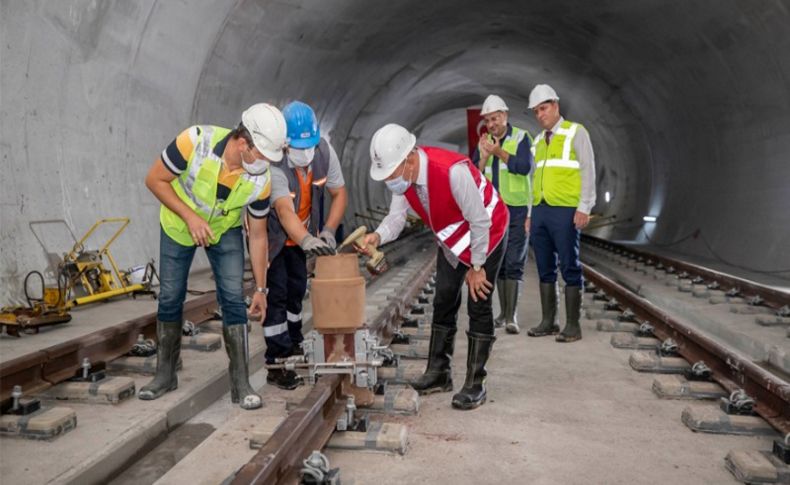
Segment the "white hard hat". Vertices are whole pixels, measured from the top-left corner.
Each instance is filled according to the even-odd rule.
[[[532,90],[529,97],[529,109],[533,109],[540,104],[547,101],[558,101],[559,99],[558,95],[552,87],[546,84],[538,84]]]
[[[482,106],[481,112],[480,114],[484,116],[498,111],[502,111],[507,112],[508,108],[506,104],[502,98],[496,95],[490,94],[485,100]]]
[[[397,167],[407,156],[416,144],[416,137],[402,126],[392,123],[382,127],[375,132],[371,140],[370,153],[372,162],[370,171],[371,178],[376,181],[380,181],[385,179],[391,175]]]
[[[275,162],[281,161],[283,157],[283,150],[288,142],[285,118],[279,109],[267,103],[260,103],[252,106],[243,112],[241,120],[243,125],[249,132],[256,148],[268,159]]]

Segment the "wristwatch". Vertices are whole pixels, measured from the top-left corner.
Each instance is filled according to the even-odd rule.
[[[472,268],[475,272],[479,272],[482,268],[482,266],[480,265],[473,265]]]
[[[261,293],[265,295],[268,295],[269,289],[265,287],[256,287],[255,290],[256,292]]]

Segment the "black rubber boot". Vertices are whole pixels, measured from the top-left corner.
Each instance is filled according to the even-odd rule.
[[[428,363],[424,374],[413,380],[410,384],[420,395],[424,395],[439,392],[447,392],[452,391],[453,387],[451,372],[451,364],[457,327],[446,327],[433,322],[431,330]]]
[[[293,371],[282,369],[269,369],[267,372],[267,383],[274,385],[279,388],[286,390],[292,390],[298,387],[302,382],[301,378]]]
[[[490,355],[491,350],[496,337],[492,335],[481,334],[467,331],[468,341],[467,372],[465,382],[463,388],[456,394],[452,397],[452,406],[457,409],[466,410],[475,409],[486,402],[487,395],[485,385],[485,380],[487,373],[485,366]]]
[[[138,391],[138,398],[142,400],[155,400],[167,392],[177,389],[178,383],[176,371],[180,356],[182,329],[181,323],[163,322],[157,320],[157,365],[156,374],[153,380]]]
[[[580,326],[581,303],[582,299],[580,287],[565,287],[566,326],[556,338],[556,341],[566,343],[576,341],[582,339],[582,334]]]
[[[241,408],[250,410],[260,408],[263,404],[261,396],[255,392],[249,383],[249,377],[248,364],[245,349],[246,325],[231,325],[229,326],[223,326],[223,335],[227,354],[229,358],[229,372],[231,387],[231,398],[233,403],[239,403]]]
[[[539,325],[528,330],[527,334],[532,337],[539,337],[549,335],[556,335],[560,329],[556,322],[557,308],[557,288],[556,283],[540,283],[540,295],[542,310],[542,319]]]
[[[520,282],[517,280],[505,280],[505,298],[506,303],[505,310],[505,327],[507,332],[511,334],[516,334],[520,333],[520,328],[517,321],[517,305]]]
[[[501,279],[498,279],[496,285],[499,300],[500,308],[500,313],[494,320],[495,328],[501,328],[505,326],[506,320],[506,308],[505,310],[506,303],[505,280]]]

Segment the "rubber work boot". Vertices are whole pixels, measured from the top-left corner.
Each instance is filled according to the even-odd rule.
[[[269,369],[267,372],[267,383],[274,385],[281,389],[288,390],[292,390],[298,387],[302,383],[301,379],[294,371],[283,369]]]
[[[451,372],[451,364],[457,327],[446,327],[434,322],[431,329],[428,362],[425,373],[412,381],[411,385],[420,395],[424,395],[439,392],[447,392],[452,391],[453,387]]]
[[[245,346],[245,341],[246,325],[227,325],[223,327],[223,335],[226,351],[229,358],[229,372],[231,387],[231,399],[233,403],[239,403],[241,408],[249,410],[260,408],[263,404],[261,396],[255,392],[249,383],[248,364],[246,357]]]
[[[506,297],[505,294],[505,280],[501,279],[498,279],[496,285],[500,306],[500,313],[494,320],[495,328],[501,328],[505,326],[506,315],[505,304]]]
[[[178,385],[176,370],[180,357],[180,353],[182,333],[182,323],[165,322],[157,321],[157,365],[155,377],[150,383],[142,387],[138,393],[138,398],[142,400],[155,400],[167,392],[177,389]]]
[[[505,325],[507,333],[514,334],[520,333],[520,329],[517,320],[517,304],[519,292],[519,280],[505,280],[505,293],[506,297],[505,316]]]
[[[494,335],[481,334],[467,331],[468,341],[467,372],[465,382],[463,388],[456,394],[452,397],[452,406],[457,409],[466,410],[475,409],[486,402],[487,395],[485,385],[485,380],[487,373],[485,366],[490,355],[493,344],[496,339]]]
[[[557,288],[556,283],[540,283],[540,297],[542,309],[542,319],[539,325],[528,330],[527,334],[532,337],[539,337],[549,335],[556,335],[559,331],[559,327],[556,322],[557,308]]]
[[[567,343],[576,341],[582,339],[582,334],[580,326],[581,300],[581,287],[566,287],[565,292],[566,322],[566,326],[556,338],[556,342],[563,342]]]

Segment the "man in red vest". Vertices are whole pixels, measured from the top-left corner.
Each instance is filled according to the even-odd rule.
[[[415,135],[397,124],[387,124],[373,135],[370,149],[372,161],[370,173],[373,180],[384,181],[393,195],[388,214],[375,231],[367,236],[365,242],[375,247],[397,238],[404,226],[408,208],[413,209],[436,235],[438,246],[436,288],[428,365],[424,374],[411,383],[420,394],[452,391],[451,363],[464,281],[469,289],[467,305],[469,319],[467,372],[464,387],[452,397],[452,406],[459,409],[474,409],[486,401],[485,368],[494,340],[494,323],[490,296],[505,250],[509,218],[508,209],[495,189],[465,155],[436,147],[417,147]]]

